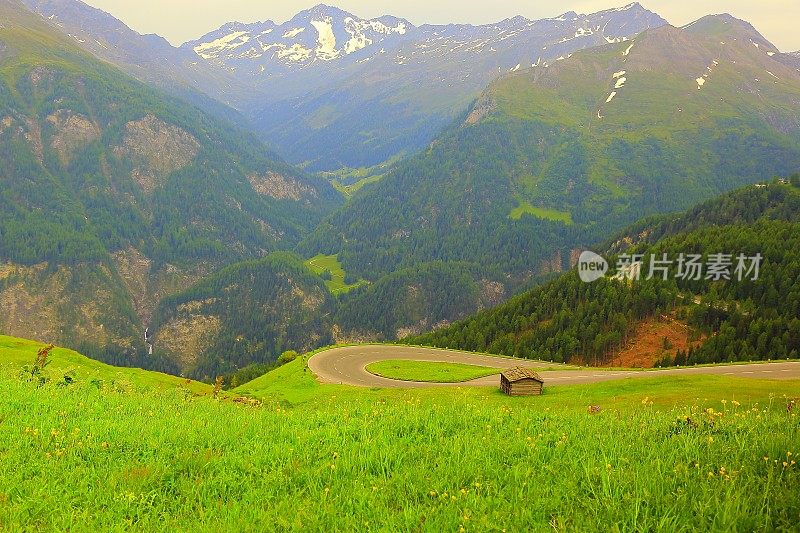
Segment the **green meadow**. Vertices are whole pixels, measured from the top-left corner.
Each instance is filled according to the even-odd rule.
[[[800,382],[749,380],[718,376],[640,379],[593,385],[545,388],[544,397],[508,398],[494,388],[461,387],[412,390],[361,389],[317,384],[303,357],[219,398],[183,387],[149,387],[125,380],[118,370],[97,370],[116,379],[88,379],[88,372],[68,386],[57,379],[70,363],[59,349],[45,372],[56,378],[42,385],[21,373],[22,353],[5,348],[0,380],[0,465],[0,529],[12,531],[70,530],[195,531],[571,531],[575,530],[672,531],[793,530],[800,521],[800,472],[795,459],[800,450],[800,421],[790,399],[800,394]]]
[[[511,211],[509,217],[514,220],[520,220],[523,215],[530,215],[539,218],[552,221],[559,222],[569,225],[573,224],[572,216],[569,212],[552,209],[543,208],[534,206],[528,202],[517,198],[518,206]]]
[[[330,292],[335,295],[346,293],[355,288],[365,284],[363,280],[353,284],[348,284],[345,280],[346,274],[336,255],[318,255],[305,262],[306,266],[310,268],[314,273],[321,276],[326,272],[330,274],[329,279],[324,280],[327,287]]]
[[[204,383],[155,372],[134,368],[124,368],[111,366],[89,358],[72,350],[56,347],[51,353],[47,370],[51,377],[60,378],[67,374],[72,375],[79,381],[102,380],[110,382],[120,381],[137,387],[166,388],[180,387],[196,394],[211,393],[212,387]],[[0,365],[19,369],[35,360],[37,352],[45,345],[39,342],[0,335]]]
[[[401,360],[386,360],[367,365],[366,370],[373,374],[395,380],[437,383],[458,383],[472,380],[482,377],[499,374],[499,369],[467,364]]]

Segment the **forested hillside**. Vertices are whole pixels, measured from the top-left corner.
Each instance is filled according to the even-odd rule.
[[[143,333],[159,300],[229,263],[292,247],[339,199],[327,184],[310,180],[278,159],[253,136],[140,83],[86,54],[15,0],[0,2],[0,218],[0,297],[4,311],[0,324],[5,333],[51,340],[121,364],[161,365],[147,358]]]
[[[307,351],[331,343],[331,327],[335,302],[321,279],[306,268],[299,257],[286,253],[276,253],[262,259],[235,264],[216,273],[182,292],[162,300],[153,321],[154,345],[157,352],[176,362],[177,369],[184,374],[208,380],[254,363],[272,363],[283,352],[288,350]]]
[[[507,299],[507,288],[498,280],[502,276],[466,264],[437,262],[400,270],[382,278],[374,284],[360,287],[341,298],[335,321],[339,340],[378,340],[395,339],[425,332],[448,323],[453,320],[464,318],[478,310],[494,306]]]
[[[647,31],[630,42],[610,44],[507,76],[492,85],[466,115],[423,152],[399,165],[376,184],[366,185],[350,202],[327,219],[298,248],[305,254],[338,254],[344,269],[373,282],[396,270],[434,261],[462,262],[502,271],[507,285],[518,288],[539,275],[569,267],[576,249],[599,242],[644,216],[681,210],[767,175],[788,175],[800,166],[800,72],[782,63],[776,49],[750,25],[729,16],[713,16],[684,29],[665,27]]]
[[[602,364],[628,342],[637,324],[649,317],[663,313],[675,313],[707,340],[697,349],[674,351],[660,364],[687,364],[768,359],[797,358],[800,352],[800,177],[796,175],[790,185],[775,182],[765,186],[749,187],[706,203],[681,216],[637,224],[620,236],[608,251],[611,265],[622,254],[677,258],[681,254],[701,254],[706,262],[712,254],[743,254],[748,257],[763,255],[758,281],[746,276],[742,282],[731,272],[731,279],[677,279],[672,269],[667,280],[655,279],[630,282],[604,278],[592,284],[582,282],[574,270],[555,281],[514,298],[504,305],[435,332],[407,340],[413,343],[567,362],[572,360]]]

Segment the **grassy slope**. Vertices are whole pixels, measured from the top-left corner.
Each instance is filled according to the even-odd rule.
[[[500,370],[493,368],[466,364],[400,360],[387,360],[367,365],[366,370],[373,374],[395,380],[437,383],[459,383],[487,376],[498,374]]]
[[[793,529],[800,517],[796,494],[800,488],[800,469],[793,463],[800,437],[796,416],[787,411],[783,393],[797,394],[800,383],[759,381],[714,377],[642,381],[549,389],[542,398],[509,398],[485,389],[374,391],[317,385],[301,359],[250,385],[269,397],[263,407],[248,407],[167,391],[141,393],[84,386],[38,388],[1,373],[0,420],[4,421],[0,441],[4,464],[19,465],[0,476],[0,524],[11,529],[243,530],[258,524],[273,524],[277,530],[331,531],[338,530],[492,531],[603,529],[614,523],[622,530],[717,530]],[[306,402],[294,408],[278,402],[274,392]],[[585,411],[589,403],[602,405],[602,413],[592,416]]]
[[[518,198],[518,206],[512,210],[509,216],[513,220],[517,220],[521,219],[523,215],[529,215],[547,220],[565,223],[568,225],[573,225],[572,215],[568,212],[551,209],[536,207],[529,202]]]
[[[326,280],[325,283],[332,294],[340,294],[349,292],[351,290],[364,284],[363,281],[355,284],[349,285],[345,282],[345,272],[336,255],[332,255],[328,256],[320,254],[306,261],[306,264],[315,274],[320,275],[327,270],[331,272],[332,276],[332,280]]]
[[[333,186],[344,196],[348,198],[351,197],[365,186],[370,184],[379,182],[383,177],[383,175],[376,175],[363,178],[352,184],[348,185],[342,184],[336,181],[332,182]]]
[[[188,382],[183,378],[136,368],[124,368],[111,366],[86,357],[74,351],[62,348],[55,348],[51,353],[50,362],[45,371],[53,374],[74,371],[80,381],[94,378],[111,381],[124,380],[138,386],[161,388],[169,388],[178,387],[187,389],[195,393],[207,393],[211,391],[211,386],[196,381]],[[38,342],[0,335],[0,366],[16,370],[34,361],[37,351],[45,345]]]

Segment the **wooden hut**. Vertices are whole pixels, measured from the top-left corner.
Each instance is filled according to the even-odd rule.
[[[542,393],[544,382],[536,372],[531,369],[519,367],[504,371],[501,375],[501,388],[504,393],[511,396],[524,396],[541,395]]]

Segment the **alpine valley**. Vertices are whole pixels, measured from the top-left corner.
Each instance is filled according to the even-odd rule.
[[[529,321],[508,317],[521,309],[551,321],[558,292],[573,290],[569,271],[581,250],[643,226],[706,201],[739,201],[726,195],[800,170],[800,55],[781,52],[748,23],[728,15],[710,15],[680,29],[637,3],[589,14],[568,13],[541,21],[517,17],[486,25],[417,25],[392,15],[368,20],[324,4],[301,12],[286,22],[231,23],[178,47],[155,35],[141,35],[114,17],[76,0],[0,0],[0,333],[52,341],[115,364],[156,369],[207,380],[254,364],[271,365],[287,350],[305,352],[333,343],[412,339],[513,355],[551,348]],[[596,345],[582,337],[557,355],[607,363],[622,341]],[[796,192],[777,184],[759,193],[760,205],[796,207]],[[613,330],[624,338],[660,311],[675,309],[674,295]],[[713,327],[697,317],[698,335],[712,335]],[[547,309],[534,309],[538,297],[547,298]],[[781,198],[760,197],[779,190]]]

